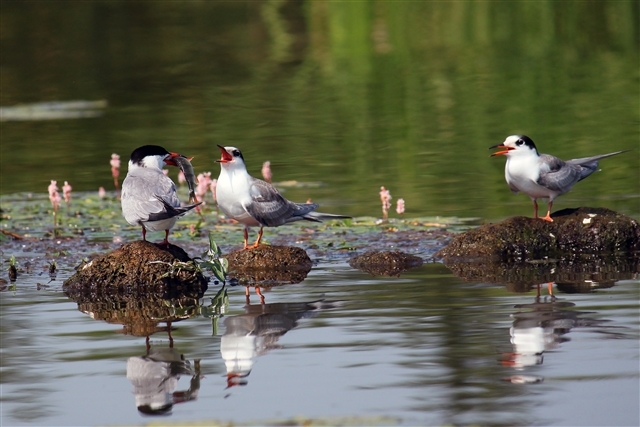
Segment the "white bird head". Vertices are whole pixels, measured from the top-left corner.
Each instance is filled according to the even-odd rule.
[[[129,165],[129,169],[141,167],[161,170],[165,164],[173,166],[178,166],[174,159],[181,156],[179,153],[169,152],[161,146],[153,145],[145,145],[134,150],[131,155],[128,165]]]
[[[223,168],[228,170],[239,169],[246,169],[243,156],[239,149],[231,146],[225,147],[218,145],[220,149],[221,153],[221,158],[215,162],[220,163]]]
[[[515,156],[533,156],[531,155],[539,156],[538,152],[534,142],[527,135],[512,135],[507,137],[503,143],[492,146],[490,149],[499,148],[503,150],[494,153],[490,156],[503,155],[508,157]]]

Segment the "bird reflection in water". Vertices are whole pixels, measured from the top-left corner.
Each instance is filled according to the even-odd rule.
[[[193,360],[193,369],[190,362],[173,346],[173,340],[170,333],[171,327],[169,323],[167,330],[170,342],[168,347],[152,347],[147,335],[146,340],[146,354],[142,356],[130,357],[127,361],[127,379],[133,384],[136,406],[139,412],[145,415],[170,415],[174,404],[181,403],[196,399],[200,385],[200,359]],[[191,375],[190,384],[188,390],[176,390],[181,375]]]
[[[221,355],[225,361],[227,372],[227,388],[248,383],[247,378],[251,371],[255,358],[281,346],[276,342],[286,333],[298,325],[298,320],[315,316],[321,311],[335,308],[340,303],[319,300],[305,303],[281,303],[245,305],[245,314],[227,317],[224,322],[226,330],[221,339]]]
[[[543,352],[556,348],[560,344],[570,340],[565,336],[573,327],[593,325],[597,323],[594,319],[581,318],[581,316],[588,313],[571,309],[576,305],[571,302],[558,300],[553,293],[553,281],[546,284],[548,291],[548,296],[541,297],[541,284],[536,286],[537,293],[534,302],[529,304],[518,304],[513,307],[522,310],[511,314],[514,320],[510,332],[512,348],[511,352],[502,353],[500,362],[519,371],[523,371],[530,367],[543,364]],[[514,375],[504,379],[514,383],[534,383],[543,381],[543,377],[531,375]]]

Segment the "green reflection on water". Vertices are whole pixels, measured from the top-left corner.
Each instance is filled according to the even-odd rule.
[[[111,189],[109,158],[113,151],[125,158],[137,146],[152,142],[194,156],[195,171],[217,171],[215,143],[242,148],[251,173],[258,176],[263,160],[271,160],[275,180],[322,181],[328,185],[318,189],[292,189],[286,196],[301,201],[311,197],[328,211],[357,215],[379,215],[378,189],[382,184],[407,202],[407,216],[432,215],[495,218],[533,213],[527,196],[512,196],[503,178],[504,159],[490,159],[487,147],[502,141],[508,134],[527,133],[542,150],[566,159],[629,148],[637,150],[600,163],[603,170],[557,201],[556,207],[601,206],[640,216],[639,135],[640,92],[638,59],[640,11],[637,2],[289,2],[179,3],[160,2],[56,4],[7,3],[1,16],[3,60],[2,105],[78,99],[109,101],[105,116],[89,119],[2,123],[0,193],[43,192],[51,179],[67,180],[78,190]]]

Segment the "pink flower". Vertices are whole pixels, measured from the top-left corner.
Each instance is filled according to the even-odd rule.
[[[104,188],[105,187],[99,187],[98,194],[100,199],[104,199],[106,196],[106,192]]]
[[[400,215],[404,214],[405,208],[405,204],[404,199],[401,198],[397,200],[396,212]]]
[[[211,191],[214,202],[218,201],[217,200],[216,197],[217,179],[212,179],[210,185],[210,191]]]
[[[51,183],[48,187],[49,196],[51,197],[53,194],[58,192],[57,181],[53,180],[51,180]]]
[[[48,187],[49,197],[50,201],[52,204],[54,211],[57,211],[59,207],[61,200],[61,198],[58,192],[57,182],[53,180],[52,180],[50,185]]]
[[[178,174],[178,182],[180,185],[184,185],[186,183],[186,179],[184,174],[181,169]]]
[[[211,182],[211,172],[206,172],[198,174],[197,179],[198,184],[194,190],[199,199],[199,200],[203,200],[205,195],[209,190]]]
[[[113,153],[111,156],[110,164],[112,168],[112,172],[114,170],[119,170],[121,162],[120,160],[120,156],[117,154]]]
[[[266,181],[270,183],[272,180],[272,173],[270,167],[270,161],[265,161],[263,164],[261,172],[263,177]]]
[[[112,175],[114,182],[114,183],[116,190],[119,189],[119,183],[118,181],[120,165],[120,157],[118,154],[112,153],[110,162]]]
[[[380,197],[382,204],[383,219],[387,219],[388,217],[388,210],[389,210],[391,206],[390,202],[392,198],[389,191],[383,186],[380,189]]]
[[[68,204],[70,202],[71,196],[72,187],[66,180],[62,188],[64,196],[65,202]]]

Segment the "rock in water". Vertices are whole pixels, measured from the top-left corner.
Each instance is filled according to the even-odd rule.
[[[262,286],[272,286],[302,282],[306,277],[312,266],[312,261],[303,249],[293,246],[282,246],[262,245],[257,248],[237,251],[223,256],[229,261],[229,278],[237,280],[241,285]]]
[[[148,292],[156,294],[183,295],[191,294],[198,295],[207,290],[207,281],[188,254],[178,246],[170,245],[161,247],[152,243],[143,241],[138,241],[124,245],[118,249],[99,256],[77,267],[77,272],[63,283],[63,288],[66,293],[84,292],[89,291],[102,293],[106,291],[113,292]]]
[[[611,254],[627,252],[632,256],[640,250],[640,227],[636,220],[608,209],[583,207],[575,209],[567,209],[554,213],[552,223],[538,219],[523,217],[515,217],[496,224],[487,224],[458,235],[444,248],[434,256],[449,261],[477,261],[485,259],[495,261],[507,261],[589,254]]]
[[[412,268],[418,267],[423,264],[423,260],[416,256],[397,251],[368,251],[368,252],[350,259],[349,263],[351,267],[364,271],[375,276],[398,276],[402,273]]]

